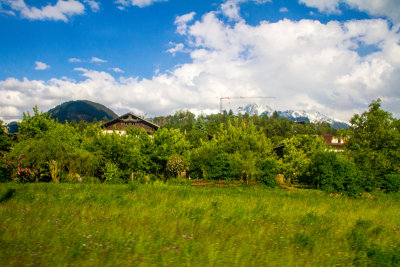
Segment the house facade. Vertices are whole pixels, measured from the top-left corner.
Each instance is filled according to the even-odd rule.
[[[111,132],[116,131],[122,134],[124,134],[128,129],[135,128],[140,128],[145,129],[147,133],[151,133],[159,129],[161,127],[160,126],[137,115],[133,113],[128,113],[111,120],[104,123],[103,122],[102,128],[103,128],[105,132]]]
[[[344,147],[346,144],[346,142],[344,138],[335,136],[328,134],[324,134],[323,137],[323,142],[329,146],[332,147],[332,151],[338,152],[342,152],[344,151]]]

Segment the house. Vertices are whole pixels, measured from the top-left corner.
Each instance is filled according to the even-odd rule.
[[[344,151],[343,148],[344,147],[346,143],[344,138],[342,137],[337,137],[330,134],[324,134],[323,137],[323,142],[329,146],[331,146],[335,152],[340,152]]]
[[[116,131],[122,134],[124,134],[128,129],[136,127],[136,128],[140,128],[145,129],[148,133],[152,133],[160,128],[160,126],[141,117],[130,112],[130,113],[125,114],[109,121],[103,123],[102,128],[105,129],[105,132],[111,132]]]
[[[324,143],[330,146],[339,147],[343,147],[345,144],[345,139],[341,137],[337,137],[329,134],[325,134],[324,133],[323,138]]]

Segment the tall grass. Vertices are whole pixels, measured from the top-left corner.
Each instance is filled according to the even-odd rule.
[[[165,185],[161,183],[150,185],[60,184],[51,183],[47,184],[0,184],[0,197],[12,189],[14,193],[0,204],[0,266],[40,265],[51,266],[57,265],[95,266],[139,265],[230,265],[243,266],[260,265],[276,266],[387,265],[400,264],[400,194],[378,195],[374,198],[353,198],[330,196],[319,191],[309,190],[288,191],[261,187],[197,188],[186,186]]]

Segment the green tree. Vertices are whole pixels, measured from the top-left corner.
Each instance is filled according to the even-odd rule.
[[[7,126],[3,124],[3,122],[4,121],[0,120],[0,155],[4,152],[9,151],[12,143],[11,140],[11,139],[7,133],[6,128]]]
[[[12,148],[11,154],[14,158],[23,157],[24,166],[39,171],[39,177],[41,181],[47,181],[52,180],[56,181],[60,180],[61,176],[66,177],[67,175],[78,174],[82,176],[91,176],[96,175],[100,166],[100,161],[98,156],[86,150],[82,149],[82,143],[85,137],[80,134],[76,128],[72,127],[67,123],[65,124],[55,123],[45,131],[38,132],[34,137],[28,138],[29,134]]]
[[[293,183],[298,182],[298,178],[303,175],[307,170],[311,162],[311,157],[317,152],[325,149],[323,142],[318,136],[312,135],[298,135],[291,138],[285,140],[284,145],[285,143],[284,154],[281,166],[281,171],[284,175],[285,179],[289,180]]]
[[[384,176],[388,174],[400,174],[400,134],[399,121],[392,116],[392,114],[381,109],[381,100],[379,99],[369,104],[369,110],[360,115],[356,114],[350,121],[352,125],[347,131],[347,147],[349,154],[353,158],[365,177],[367,178],[366,183],[370,190],[380,186]]]
[[[190,157],[190,173],[195,177],[201,178],[203,177],[211,179],[240,179],[245,180],[249,183],[252,180],[256,180],[260,178],[258,166],[260,161],[265,158],[273,157],[272,145],[269,139],[253,124],[251,120],[247,123],[236,118],[232,121],[228,121],[225,123],[221,123],[216,128],[215,133],[211,140],[202,140],[201,145],[192,151]]]
[[[363,184],[361,175],[358,169],[354,163],[344,155],[329,151],[319,151],[312,156],[309,171],[301,178],[301,182],[315,187],[327,192],[339,192],[354,196],[355,195],[363,190],[362,184]]]
[[[277,183],[276,178],[279,173],[279,160],[273,157],[269,157],[264,159],[259,162],[259,167],[258,165],[260,178],[259,180],[265,185],[270,187],[274,187],[279,184]]]
[[[51,119],[50,115],[46,113],[40,112],[39,111],[37,106],[36,105],[33,109],[33,116],[31,116],[29,112],[25,113],[24,111],[23,115],[23,119],[19,125],[19,133],[25,138],[29,138],[37,136],[55,127],[56,123],[53,119]]]
[[[144,152],[145,147],[147,149],[146,145],[149,145],[150,139],[144,130],[139,129],[129,130],[126,135],[121,135],[115,132],[113,133],[105,133],[99,132],[96,134],[92,135],[93,129],[88,128],[86,132],[90,135],[83,141],[82,148],[96,155],[101,161],[101,165],[105,171],[106,169],[106,165],[110,166],[114,166],[119,169],[119,177],[125,180],[129,180],[132,173],[139,171],[148,171],[149,163],[145,158],[149,157],[148,151]]]
[[[154,133],[153,145],[154,143],[154,150],[152,154],[152,159],[155,164],[156,168],[153,172],[166,174],[166,166],[169,158],[173,155],[183,156],[186,157],[185,153],[186,154],[190,146],[184,135],[177,129],[162,128]]]

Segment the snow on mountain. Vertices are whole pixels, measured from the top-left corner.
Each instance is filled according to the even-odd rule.
[[[274,110],[268,106],[264,106],[257,104],[249,104],[244,107],[238,107],[236,113],[243,113],[241,114],[247,113],[250,115],[257,115],[262,116],[260,115],[266,114],[269,116],[273,114]]]
[[[335,128],[339,129],[340,128],[347,128],[350,126],[348,122],[346,122],[336,119],[331,118],[317,111],[307,111],[303,110],[299,111],[289,110],[284,111],[277,111],[280,117],[288,118],[294,121],[307,121],[313,123],[323,123],[323,122],[331,124]],[[267,106],[263,106],[258,104],[249,104],[244,107],[239,107],[236,111],[236,113],[247,113],[250,115],[257,115],[261,116],[265,114],[269,117],[275,112],[271,107]]]

